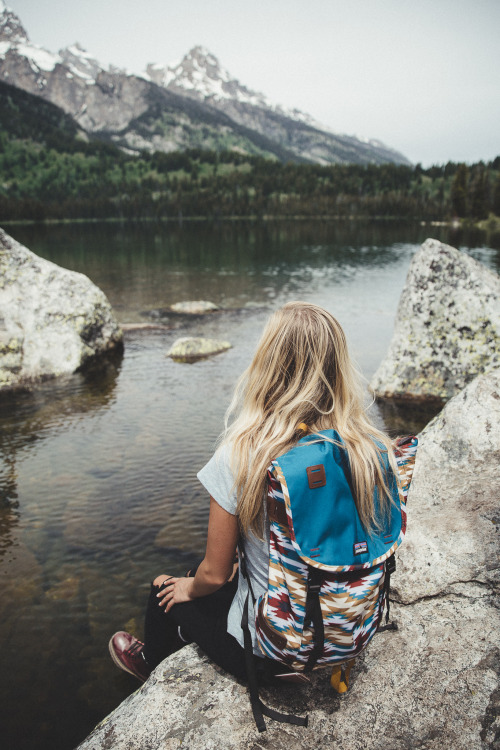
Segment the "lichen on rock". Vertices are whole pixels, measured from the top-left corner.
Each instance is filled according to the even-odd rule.
[[[378,398],[429,399],[446,401],[457,393],[477,376],[500,365],[500,277],[466,254],[433,239],[428,239],[412,259],[405,284],[400,298],[393,337],[387,355],[371,380],[370,387]]]
[[[21,386],[39,379],[71,373],[81,368],[94,358],[122,347],[122,333],[105,294],[83,274],[67,270],[37,256],[0,229],[0,389]]]

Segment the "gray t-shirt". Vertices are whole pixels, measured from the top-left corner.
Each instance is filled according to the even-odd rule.
[[[233,515],[237,514],[237,499],[234,487],[234,478],[230,465],[230,449],[224,445],[197,474],[198,479],[218,504],[224,509]],[[269,560],[269,528],[266,521],[264,527],[266,531],[264,540],[260,540],[250,531],[244,542],[248,574],[250,578],[254,596],[257,598],[267,590]],[[239,574],[237,591],[228,614],[227,630],[243,647],[243,632],[241,626],[241,621],[243,609],[248,590],[247,580]],[[254,614],[253,603],[250,596],[249,622],[255,655],[264,656],[257,646],[254,622]]]

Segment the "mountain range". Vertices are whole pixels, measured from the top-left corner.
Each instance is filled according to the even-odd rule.
[[[180,62],[173,65],[149,64],[142,76],[111,66],[106,69],[77,43],[54,53],[32,43],[19,17],[0,0],[0,80],[46,100],[59,107],[89,134],[112,142],[129,152],[150,151],[171,151],[198,148],[220,151],[231,150],[289,161],[324,164],[335,163],[377,164],[384,163],[410,164],[403,155],[379,142],[336,133],[299,110],[286,109],[269,101],[263,94],[248,89],[221,67],[217,58],[205,48],[196,45]]]

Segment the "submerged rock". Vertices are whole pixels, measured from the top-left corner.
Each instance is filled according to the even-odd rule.
[[[198,300],[196,301],[186,301],[173,304],[168,309],[176,313],[194,315],[204,314],[218,311],[220,308],[212,302],[203,300]]]
[[[176,340],[166,355],[177,361],[184,362],[192,362],[224,351],[228,349],[232,346],[229,342],[199,337],[183,337]]]
[[[213,314],[222,312],[222,308],[209,301],[201,300],[179,302],[166,307],[152,309],[144,311],[140,314],[154,321],[166,322],[170,326],[178,327],[189,320],[202,318]]]
[[[428,239],[412,259],[403,291],[400,298],[393,337],[387,355],[371,380],[370,387],[378,398],[433,399],[447,401],[478,375],[500,365],[500,277],[469,256],[436,240]]]
[[[79,592],[79,579],[75,577],[69,577],[56,583],[45,592],[45,597],[53,601],[68,600],[76,598]]]
[[[19,386],[37,379],[56,376],[74,372],[98,356],[122,347],[122,334],[108,301],[103,292],[84,275],[64,269],[37,256],[0,229],[0,388]]]
[[[313,750],[340,746],[352,750],[378,750],[412,748],[442,748],[448,750],[484,750],[497,747],[500,656],[497,646],[500,619],[496,597],[498,590],[498,531],[500,512],[494,509],[500,495],[498,460],[500,453],[500,370],[477,379],[449,403],[438,417],[423,431],[409,501],[408,539],[399,555],[391,613],[400,629],[377,634],[365,652],[355,661],[349,691],[341,698],[330,689],[328,668],[314,673],[311,686],[262,689],[262,698],[271,707],[288,713],[309,714],[308,729],[267,721],[266,735],[257,734],[245,686],[213,665],[195,646],[187,646],[162,662],[143,685],[100,724],[80,746],[80,750],[114,750],[176,748],[234,750],[263,747],[279,750]]]

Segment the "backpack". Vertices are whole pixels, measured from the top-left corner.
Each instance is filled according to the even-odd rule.
[[[332,429],[320,433],[306,435],[289,451],[272,462],[268,472],[267,513],[270,527],[268,587],[264,595],[255,602],[244,560],[244,550],[240,550],[240,570],[250,584],[242,620],[250,697],[254,716],[259,732],[266,729],[262,714],[280,721],[307,726],[307,718],[278,713],[265,706],[259,698],[251,636],[248,626],[249,596],[254,600],[257,642],[264,655],[282,665],[284,669],[278,677],[298,682],[309,682],[308,673],[315,669],[336,664],[345,665],[363,650],[378,630],[398,627],[388,624],[390,575],[395,569],[394,553],[403,540],[406,529],[406,499],[412,475],[418,441],[415,437],[400,438],[393,445],[399,477],[391,471],[387,456],[382,458],[392,499],[389,516],[382,518],[378,510],[377,489],[374,497],[377,528],[370,536],[362,526],[355,503],[347,452],[338,433]],[[381,626],[384,606],[386,610],[386,626]]]

